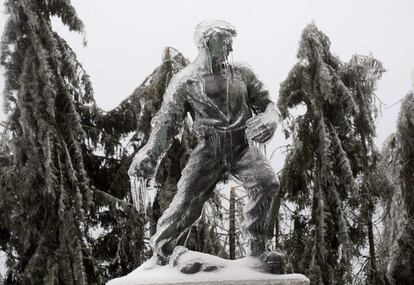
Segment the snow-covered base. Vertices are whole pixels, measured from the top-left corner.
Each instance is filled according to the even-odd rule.
[[[198,285],[202,284],[227,285],[249,285],[253,284],[272,285],[309,285],[309,279],[300,274],[289,274],[277,275],[265,273],[258,271],[258,264],[257,259],[249,257],[237,260],[225,260],[214,256],[193,252],[184,255],[184,261],[187,261],[201,258],[211,264],[216,264],[221,268],[217,271],[209,272],[200,272],[193,274],[184,274],[180,272],[177,266],[173,267],[172,265],[160,266],[154,264],[154,260],[151,259],[126,276],[112,280],[107,285],[133,285],[178,284],[189,285],[193,284]],[[180,258],[180,263],[183,262],[183,258]]]

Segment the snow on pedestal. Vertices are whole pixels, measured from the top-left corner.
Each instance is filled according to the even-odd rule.
[[[184,262],[191,260],[202,260],[203,263],[213,264],[217,265],[220,269],[212,272],[200,272],[193,274],[187,274],[181,273],[178,266],[173,267],[171,264],[164,266],[159,266],[154,264],[154,260],[149,260],[134,271],[123,277],[111,280],[107,285],[148,285],[165,284],[199,285],[203,284],[222,285],[252,285],[256,284],[267,285],[309,285],[309,279],[300,274],[282,274],[278,275],[265,273],[259,271],[259,265],[257,259],[250,257],[237,260],[225,260],[214,256],[192,252],[185,255]],[[184,261],[180,258],[179,263]]]

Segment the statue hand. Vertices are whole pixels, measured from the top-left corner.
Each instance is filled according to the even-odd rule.
[[[261,143],[265,143],[271,139],[277,127],[277,118],[269,114],[265,113],[261,113],[249,119],[246,123],[247,127],[246,131],[246,135],[248,139]]]
[[[132,163],[131,164],[128,171],[128,175],[131,176],[141,177],[145,179],[150,179],[154,175],[156,164],[154,160],[144,151],[139,151],[135,156]]]

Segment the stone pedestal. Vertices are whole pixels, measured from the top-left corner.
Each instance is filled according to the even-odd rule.
[[[136,285],[162,285],[160,284],[167,285],[309,285],[309,279],[302,275],[298,274],[287,274],[285,275],[276,275],[270,276],[267,280],[266,278],[262,279],[252,280],[225,280],[217,281],[209,280],[193,282],[189,280],[188,282],[181,282],[175,283],[177,282],[157,283],[140,283],[137,281]],[[135,283],[127,283],[132,285]],[[109,283],[112,284],[119,284],[117,283]],[[191,279],[191,277],[188,278]]]
[[[145,263],[134,271],[127,275],[110,281],[107,285],[256,285],[309,285],[310,283],[308,278],[300,274],[282,274],[278,275],[261,272],[256,263],[257,260],[253,258],[245,258],[238,260],[224,260],[216,257],[198,253],[194,253],[194,256],[199,258],[203,257],[203,261],[218,265],[219,269],[212,272],[200,272],[193,274],[185,274],[179,271],[179,266],[173,266],[169,265],[163,266],[159,266],[155,264],[151,260]]]

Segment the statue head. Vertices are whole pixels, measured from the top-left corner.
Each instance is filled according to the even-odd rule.
[[[236,30],[231,24],[224,21],[218,20],[211,21],[205,21],[200,23],[196,26],[194,38],[195,43],[200,52],[204,52],[208,53],[212,61],[219,62],[223,62],[227,61],[228,55],[232,51],[232,47],[233,37],[237,35]]]

